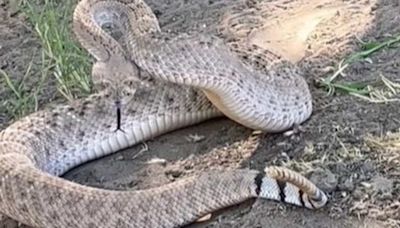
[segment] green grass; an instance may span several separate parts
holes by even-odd
[[[360,40],[361,44],[361,50],[352,54],[340,62],[336,68],[336,71],[329,77],[319,80],[318,83],[327,90],[329,95],[333,95],[337,92],[342,92],[376,103],[384,103],[394,101],[400,101],[399,99],[391,98],[400,93],[400,84],[391,81],[382,75],[374,82],[337,82],[337,80],[340,76],[345,77],[344,71],[352,64],[359,61],[367,61],[371,62],[370,58],[373,54],[386,48],[398,48],[400,44],[400,34],[382,42],[364,42]],[[384,88],[379,88],[382,84]]]
[[[18,118],[27,114],[31,110],[37,110],[38,100],[38,93],[41,89],[43,84],[43,80],[47,78],[42,76],[39,84],[36,89],[32,92],[28,92],[26,87],[25,82],[28,76],[31,72],[32,66],[32,60],[28,66],[26,71],[23,77],[19,83],[12,81],[8,74],[4,71],[0,69],[0,75],[2,75],[4,79],[5,84],[11,89],[12,93],[9,98],[2,103],[8,115],[14,118]]]
[[[78,46],[74,38],[71,29],[71,23],[73,10],[75,1],[64,1],[63,4],[58,4],[56,0],[32,1],[24,0],[19,5],[28,18],[39,38],[42,44],[46,64],[43,67],[50,69],[49,74],[56,78],[59,92],[66,98],[70,100],[77,96],[81,96],[90,93],[90,76],[89,71],[90,67],[90,63],[88,54]]]
[[[38,38],[42,46],[41,53],[41,57],[39,69],[35,66],[34,71],[39,73],[34,77],[38,77],[38,81],[32,86],[27,85],[26,79],[33,75],[32,62],[27,66],[25,74],[22,79],[12,81],[10,76],[4,71],[0,71],[0,78],[12,92],[11,96],[1,104],[6,110],[7,114],[16,118],[20,117],[38,109],[38,97],[43,93],[44,85],[47,80],[55,80],[58,92],[67,100],[72,100],[77,97],[82,97],[88,95],[91,91],[90,68],[91,64],[89,56],[85,50],[81,49],[74,37],[71,27],[72,15],[74,7],[76,1],[65,1],[61,5],[58,1],[52,0],[22,0],[18,1],[13,1],[13,8],[17,7],[26,17],[28,22]]]

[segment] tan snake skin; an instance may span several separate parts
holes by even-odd
[[[93,81],[100,92],[88,98],[34,113],[16,122],[0,133],[0,212],[25,224],[36,227],[83,227],[178,227],[190,223],[211,212],[256,197],[277,200],[313,209],[321,207],[327,203],[326,195],[301,175],[287,169],[275,167],[267,168],[265,174],[255,170],[211,171],[156,188],[136,191],[111,191],[84,186],[56,177],[79,164],[114,152],[155,136],[221,115],[216,106],[226,115],[248,127],[270,131],[282,131],[302,122],[311,115],[311,98],[306,84],[293,66],[265,51],[261,51],[255,47],[243,48],[234,44],[229,45],[237,54],[232,52],[218,39],[201,35],[181,35],[173,37],[161,33],[155,16],[144,2],[135,0],[119,1],[83,0],[78,5],[74,14],[74,30],[80,42],[97,60],[93,67]],[[103,30],[101,26],[112,26],[113,30],[122,32],[122,39],[114,38]],[[243,64],[241,57],[256,64]],[[120,113],[120,123],[116,121],[117,109]],[[206,96],[216,105],[211,104]]]

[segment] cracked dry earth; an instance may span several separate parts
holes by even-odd
[[[218,35],[224,39],[241,39],[278,52],[299,65],[304,69],[314,97],[314,113],[310,120],[303,124],[300,131],[293,134],[258,134],[224,118],[216,119],[162,136],[104,158],[82,165],[66,174],[64,178],[88,185],[112,189],[139,189],[161,185],[206,169],[215,169],[243,167],[261,169],[267,164],[285,165],[304,173],[329,193],[331,201],[323,210],[311,211],[262,200],[247,202],[213,214],[211,219],[187,227],[400,227],[400,148],[386,149],[375,142],[390,132],[398,132],[400,128],[400,102],[374,104],[347,94],[326,95],[326,91],[316,85],[315,80],[332,75],[332,66],[336,66],[346,55],[358,49],[360,39],[366,41],[381,41],[392,35],[400,34],[400,4],[398,0],[284,0],[212,0],[206,1],[184,0],[147,0],[149,4],[157,15],[164,30],[178,32],[194,30]],[[40,45],[33,31],[27,24],[22,14],[11,12],[9,5],[3,2],[0,9],[0,67],[15,80],[22,79],[28,62],[40,64]],[[345,71],[347,81],[368,82],[377,81],[381,75],[395,82],[400,83],[400,48],[390,48],[373,55],[369,61],[355,63]],[[6,87],[4,79],[0,77],[0,130],[13,121],[5,109],[12,92]],[[46,86],[46,92],[39,97],[39,107],[58,99],[54,83],[50,81]],[[38,77],[38,67],[34,66],[27,80],[29,89],[34,87]],[[5,220],[0,227],[15,227],[22,226],[11,220]]]

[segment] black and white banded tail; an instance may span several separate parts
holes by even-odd
[[[313,183],[298,173],[282,167],[268,167],[265,169],[266,175],[260,173],[255,179],[257,187],[256,191],[259,197],[262,198],[275,200],[311,209],[317,209],[323,207],[327,203],[328,199],[325,193],[314,185]]]

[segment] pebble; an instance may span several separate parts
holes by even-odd
[[[338,185],[338,180],[337,176],[327,169],[316,169],[312,174],[310,177],[310,180],[314,183],[322,190],[327,193],[329,193],[335,191]]]

